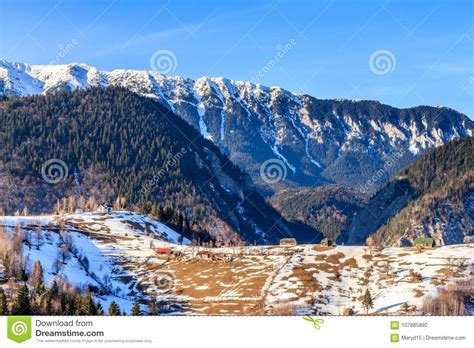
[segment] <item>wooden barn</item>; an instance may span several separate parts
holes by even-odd
[[[331,239],[327,238],[323,238],[320,243],[320,245],[325,246],[333,246],[334,244],[334,243]]]
[[[419,237],[415,239],[415,246],[421,247],[430,248],[434,247],[434,240],[433,238],[425,237]]]
[[[297,244],[297,242],[295,238],[284,238],[280,240],[280,246],[296,246]]]

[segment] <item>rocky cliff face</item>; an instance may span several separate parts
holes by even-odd
[[[320,100],[308,95],[297,95],[278,87],[269,87],[221,78],[204,77],[196,80],[180,77],[170,77],[151,71],[116,70],[108,72],[83,64],[46,66],[11,63],[0,60],[0,96],[10,97],[49,93],[98,86],[121,86],[138,93],[158,100],[193,126],[206,138],[211,140],[237,164],[250,174],[263,191],[271,193],[284,186],[316,186],[328,183],[338,183],[355,187],[364,192],[374,192],[393,174],[422,154],[454,138],[472,136],[474,129],[474,123],[464,115],[449,108],[423,106],[405,109],[397,109],[374,101]],[[270,159],[280,165],[279,176],[284,179],[277,183],[273,180],[262,180],[262,165]]]

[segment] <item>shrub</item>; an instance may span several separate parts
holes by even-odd
[[[436,315],[456,316],[461,315],[467,315],[468,313],[466,306],[472,295],[472,285],[474,281],[474,277],[467,281],[460,281],[453,285],[447,286],[449,287],[439,289],[439,294],[435,297],[428,297],[424,300],[422,309],[425,314]]]

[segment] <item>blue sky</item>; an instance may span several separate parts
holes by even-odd
[[[108,70],[120,68],[135,69],[150,69],[150,60],[154,53],[161,50],[171,51],[176,58],[171,74],[195,78],[202,76],[224,76],[236,80],[257,81],[265,85],[277,85],[293,92],[306,93],[321,98],[373,99],[399,107],[406,107],[423,104],[448,106],[463,112],[472,118],[474,114],[474,56],[473,1],[465,0],[421,1],[417,0],[379,1],[360,0],[290,1],[142,1],[120,0],[44,1],[0,0],[0,57],[10,61],[18,61],[35,64],[83,62]],[[382,64],[386,62],[388,66],[369,65],[371,56]]]

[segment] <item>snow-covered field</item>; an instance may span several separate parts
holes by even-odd
[[[29,232],[29,243],[24,243],[23,250],[29,269],[36,260],[42,263],[46,285],[60,275],[80,288],[93,287],[106,290],[107,294],[98,298],[105,309],[113,299],[128,312],[134,297],[142,300],[144,310],[148,299],[154,298],[166,304],[170,313],[181,314],[333,314],[364,314],[361,298],[368,288],[374,298],[374,308],[368,313],[387,314],[392,313],[403,314],[402,305],[407,304],[411,310],[419,311],[425,297],[436,295],[438,289],[473,276],[474,245],[454,245],[420,251],[413,248],[388,248],[377,250],[359,246],[326,247],[318,245],[303,245],[291,247],[263,246],[210,249],[190,246],[188,240],[184,239],[184,245],[177,245],[179,234],[167,227],[143,215],[127,212],[88,213],[57,216],[4,217],[0,221],[10,233],[15,233],[15,226],[20,225],[22,230]],[[174,256],[155,254],[156,247],[170,247],[179,253]],[[67,242],[73,246],[63,262],[59,246]],[[37,230],[41,230],[41,243],[37,243]],[[59,221],[63,224],[63,233],[58,232]],[[421,274],[421,278],[413,277],[413,272]]]
[[[121,308],[128,312],[136,295],[141,293],[136,288],[138,282],[129,275],[122,266],[137,260],[141,260],[154,255],[154,250],[151,246],[150,241],[156,247],[177,243],[179,234],[168,227],[145,216],[127,212],[115,212],[110,214],[90,213],[62,215],[15,217],[8,216],[0,218],[0,225],[4,226],[6,231],[13,234],[18,224],[24,232],[29,234],[29,243],[24,243],[23,252],[27,265],[27,271],[31,269],[34,262],[40,261],[44,271],[44,281],[47,286],[54,280],[63,277],[81,289],[89,286],[106,289],[109,295],[100,296],[99,300],[105,309],[112,300],[118,303]],[[60,250],[60,246],[66,243],[71,243],[72,247],[64,262]],[[37,243],[37,233],[38,227],[41,231],[41,242]],[[58,227],[59,223],[64,224],[64,233],[59,233]],[[144,237],[144,231],[148,225],[148,235]],[[184,245],[190,242],[184,239]],[[87,258],[86,264],[83,258]],[[68,242],[69,237],[72,242]]]
[[[301,314],[316,311],[323,314],[343,314],[344,309],[352,309],[355,314],[363,312],[361,298],[368,288],[374,299],[374,308],[371,312],[386,314],[400,311],[403,303],[420,308],[425,296],[436,295],[438,286],[444,286],[460,279],[466,278],[473,272],[472,265],[474,254],[474,246],[456,245],[420,251],[412,248],[388,248],[378,251],[358,246],[340,246],[326,250],[310,245],[301,248],[279,272],[269,290],[267,301],[268,306],[294,303]],[[414,279],[410,275],[410,270],[421,274],[421,279]],[[464,268],[456,266],[462,259],[466,259]],[[452,260],[452,272],[448,272],[448,260]],[[315,293],[311,291],[312,287],[316,289]]]

